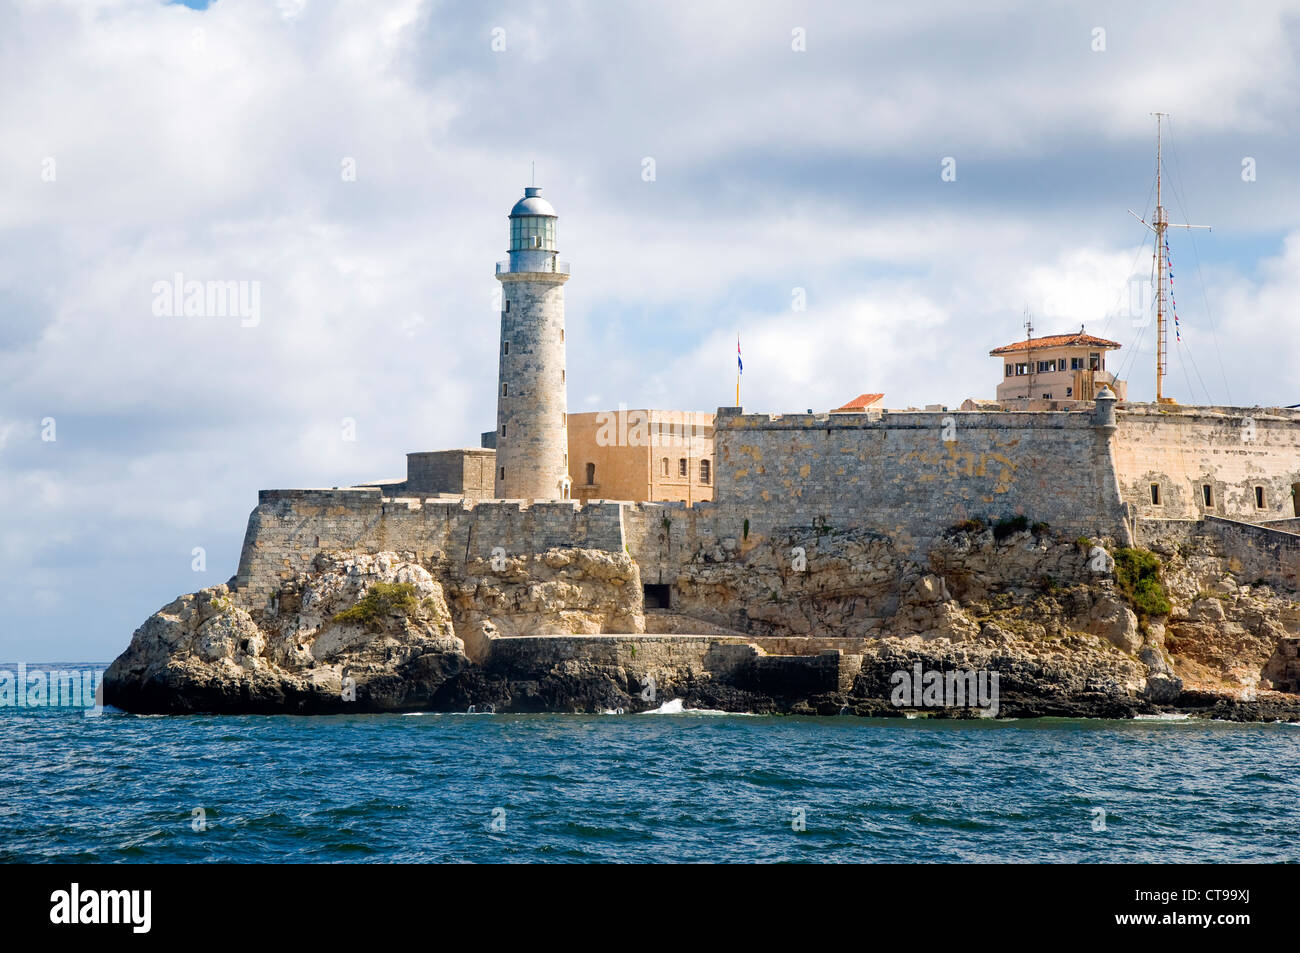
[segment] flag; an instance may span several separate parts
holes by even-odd
[[[741,358],[740,339],[738,335],[737,344],[738,368],[738,374],[743,374],[743,362]]]

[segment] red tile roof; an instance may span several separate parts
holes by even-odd
[[[883,399],[884,393],[864,393],[856,397],[844,405],[831,412],[860,412]]]
[[[1080,332],[1071,334],[1053,335],[1018,342],[997,348],[989,352],[991,356],[1027,351],[1032,345],[1033,349],[1068,346],[1072,346],[1117,349],[1122,346],[1118,343]]]

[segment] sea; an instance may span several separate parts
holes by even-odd
[[[694,711],[670,701],[653,714],[437,714],[317,716],[146,716],[50,707],[0,707],[0,860],[10,862],[466,862],[866,862],[1297,862],[1300,857],[1300,725],[1227,723],[1175,718],[1122,721],[1047,719],[1022,720],[753,716]]]

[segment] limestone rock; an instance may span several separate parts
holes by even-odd
[[[1138,621],[1135,613],[1119,599],[1110,595],[1104,595],[1095,602],[1088,621],[1087,631],[1104,638],[1122,651],[1133,654],[1141,647],[1142,639],[1138,632]]]

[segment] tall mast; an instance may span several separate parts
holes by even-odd
[[[1156,194],[1157,202],[1154,216],[1155,246],[1154,263],[1158,274],[1157,287],[1157,344],[1156,399],[1157,403],[1164,403],[1163,390],[1163,379],[1166,371],[1167,359],[1167,342],[1164,318],[1165,280],[1166,257],[1164,251],[1165,235],[1168,224],[1166,211],[1162,203],[1162,148],[1161,125],[1164,113],[1157,112],[1157,143]]]
[[[1129,209],[1131,213],[1155,232],[1155,249],[1153,255],[1153,263],[1157,276],[1157,349],[1156,372],[1156,403],[1175,403],[1172,399],[1163,396],[1163,382],[1167,365],[1167,334],[1165,320],[1166,275],[1168,260],[1166,253],[1166,232],[1169,227],[1210,229],[1210,226],[1192,225],[1168,222],[1167,211],[1163,205],[1162,194],[1162,174],[1163,170],[1161,126],[1163,118],[1167,117],[1169,113],[1155,112],[1157,126],[1156,205],[1152,223],[1147,222]]]

